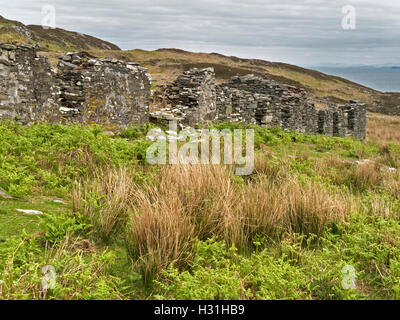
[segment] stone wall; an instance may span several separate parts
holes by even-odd
[[[57,98],[57,92],[55,75],[51,70],[50,65],[45,58],[36,56],[35,48],[21,45],[17,46],[0,43],[0,119],[16,119],[24,123],[28,123],[32,121],[38,121],[45,120],[47,116],[53,112]]]
[[[201,70],[195,68],[181,74],[174,82],[169,84],[158,93],[158,102],[164,101],[168,105],[173,107],[165,109],[171,112],[175,118],[179,118],[183,124],[193,125],[207,121],[213,120],[217,117],[216,97],[215,76],[213,68],[208,68]],[[155,117],[162,114],[156,112],[152,115]]]
[[[311,133],[315,132],[316,120],[314,106],[307,102],[307,95],[305,91],[292,86],[279,84],[273,81],[264,79],[250,75],[242,77],[234,77],[227,83],[220,85],[217,91],[219,94],[217,100],[219,119],[223,120],[243,122],[263,125],[283,127],[283,129],[305,133]]]
[[[146,69],[139,67],[137,63],[123,62],[116,60],[95,58],[86,53],[70,53],[60,58],[57,70],[51,70],[49,61],[43,57],[39,57],[33,47],[18,45],[0,44],[0,118],[9,118],[16,119],[24,123],[29,123],[37,121],[56,123],[63,123],[100,124],[108,130],[117,131],[135,124],[147,122],[149,118],[150,88],[150,77]]]
[[[251,75],[239,77],[234,77],[228,82],[215,86],[215,77],[212,68],[201,70],[194,69],[185,72],[172,83],[162,88],[155,96],[155,102],[161,104],[159,110],[152,113],[153,118],[175,119],[187,124],[193,124],[216,120],[221,121],[239,122],[269,126],[278,126],[288,131],[293,131],[310,134],[321,134],[333,136],[353,136],[361,139],[365,139],[366,117],[366,108],[364,104],[353,101],[345,105],[329,104],[326,109],[319,110],[311,103],[306,91],[289,85],[282,84]],[[209,99],[202,99],[205,95]]]
[[[145,69],[132,62],[124,62],[112,59],[98,59],[86,53],[71,53],[61,56],[56,70],[52,70],[49,62],[46,58],[38,56],[34,47],[5,44],[0,43],[0,119],[11,118],[27,124],[38,121],[56,123],[100,124],[108,130],[119,131],[132,125],[149,121],[150,87],[150,76]],[[309,100],[306,92],[302,89],[253,76],[234,77],[227,83],[216,85],[214,69],[209,68],[201,70],[195,69],[184,72],[173,82],[162,88],[153,98],[162,106],[152,113],[152,117],[164,119],[176,119],[188,126],[206,122],[220,120],[281,127],[286,130],[304,133],[340,136],[353,136],[361,139],[365,139],[366,115],[366,105],[353,101],[344,105],[329,104],[325,109],[317,109]]]
[[[73,122],[91,124],[95,123],[102,124],[106,129],[115,130],[128,127],[133,124],[148,122],[150,94],[150,77],[146,70],[136,63],[107,59],[96,59],[85,53],[72,53],[62,57],[58,64],[58,76],[61,90],[59,102],[61,106],[60,110],[63,118]]]
[[[330,104],[328,108],[325,109],[317,110],[317,128],[316,133],[332,136],[351,136],[356,137],[362,140],[366,138],[366,108],[365,104],[354,101],[350,101],[349,103],[340,105]]]

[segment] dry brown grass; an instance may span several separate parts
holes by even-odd
[[[384,183],[385,189],[386,190],[397,199],[400,200],[400,174],[398,171],[395,173],[387,173],[386,171],[386,178]]]
[[[262,153],[256,153],[255,156],[254,169],[254,173],[256,176],[263,175],[267,176],[271,179],[283,178],[287,176],[287,171],[286,171],[288,164],[286,163],[283,165],[274,161],[273,162],[274,157],[273,153],[266,151]]]
[[[196,225],[196,231],[200,238],[207,238],[211,236],[221,234],[221,220],[225,219],[229,214],[230,208],[236,204],[238,198],[237,191],[230,178],[231,173],[228,168],[221,166],[173,165],[165,168],[162,172],[158,193],[158,197],[168,199],[177,198],[184,208],[186,214]]]
[[[342,159],[337,156],[333,156],[326,159],[321,159],[315,160],[314,165],[315,171],[321,176],[328,179],[332,183],[338,186],[342,186],[345,185],[351,188],[355,192],[361,192],[367,190],[375,190],[379,188],[385,188],[388,179],[392,179],[393,174],[388,171],[388,167],[374,160],[363,160],[358,163]]]
[[[146,283],[158,272],[172,263],[179,266],[185,265],[191,258],[195,242],[213,237],[219,238],[244,250],[250,249],[255,236],[275,238],[285,233],[313,233],[320,234],[328,223],[342,220],[353,210],[352,203],[344,194],[327,190],[323,187],[314,183],[303,183],[296,177],[284,178],[266,169],[259,179],[249,183],[237,184],[231,178],[232,173],[229,168],[222,166],[175,165],[163,167],[156,183],[141,187],[132,185],[125,189],[130,198],[118,198],[125,204],[110,211],[118,213],[110,215],[111,220],[121,215],[121,210],[128,212],[129,220],[126,241],[127,247],[135,265],[142,270],[143,277]],[[116,185],[127,181],[123,169],[98,180],[111,186],[108,191],[117,192]],[[106,200],[111,202],[106,208],[114,208],[115,198],[111,197]],[[91,214],[97,213],[90,207],[86,210]],[[97,188],[95,192],[105,192],[104,188]],[[105,227],[110,225],[110,219],[106,219]],[[106,182],[113,178],[116,182]]]
[[[115,233],[120,225],[127,220],[127,215],[132,207],[132,196],[134,192],[134,187],[131,175],[127,168],[108,168],[99,170],[94,173],[94,177],[89,180],[79,182],[73,191],[72,197],[73,201],[73,210],[82,212],[91,222],[99,236],[106,241]]]
[[[139,190],[135,194],[137,210],[129,217],[129,225],[126,236],[126,246],[135,266],[140,269],[145,283],[149,283],[153,276],[162,269],[166,268],[171,263],[181,266],[190,260],[193,250],[195,238],[194,227],[189,218],[185,213],[184,208],[178,198],[165,199],[157,199],[157,195],[148,190],[147,195]],[[154,189],[153,192],[158,193]]]
[[[400,166],[400,155],[399,151],[395,151],[391,146],[392,145],[391,143],[387,144],[385,143],[380,146],[380,158],[376,160],[378,160],[383,164],[390,167],[399,168]],[[398,149],[399,148],[399,144],[398,143],[397,148]]]
[[[146,283],[154,274],[172,263],[182,266],[190,259],[196,239],[206,239],[213,236],[218,236],[222,234],[222,228],[224,219],[229,216],[229,211],[237,198],[235,191],[229,178],[229,173],[222,166],[177,166],[173,165],[163,168],[156,186],[149,185],[143,189],[136,189],[134,193],[134,212],[130,216],[127,244],[130,253],[142,271]]]
[[[363,190],[375,188],[381,186],[383,181],[382,166],[377,163],[373,161],[367,161],[356,166],[354,171],[352,175],[352,179],[354,184],[359,190]]]
[[[315,159],[313,163],[315,172],[326,180],[335,185],[344,185],[348,184],[355,169],[355,165],[349,161],[345,161],[336,155],[331,155],[326,158]]]
[[[312,233],[320,235],[328,223],[342,221],[354,208],[352,201],[343,193],[328,191],[322,186],[311,182],[301,183],[297,177],[293,176],[278,183],[271,181],[267,177],[255,184],[248,185],[242,192],[241,200],[239,205],[236,209],[236,220],[233,225],[239,226],[242,229],[230,234],[227,240],[231,239],[232,242],[237,245],[248,245],[256,235],[260,235],[274,238],[281,235],[286,232],[308,234]]]
[[[343,221],[350,213],[363,211],[376,215],[386,216],[393,211],[388,204],[379,197],[367,206],[362,204],[361,197],[348,191],[339,191],[289,173],[289,162],[278,161],[270,154],[257,156],[254,177],[244,180],[232,179],[233,169],[227,166],[173,165],[162,167],[155,179],[144,185],[138,185],[134,183],[130,172],[126,169],[106,169],[96,173],[95,178],[76,188],[74,192],[74,208],[88,215],[98,232],[108,239],[122,225],[127,225],[125,232],[126,244],[134,265],[141,270],[145,283],[149,283],[153,276],[172,263],[178,266],[184,266],[191,260],[196,240],[207,240],[211,237],[225,240],[228,245],[232,244],[242,250],[250,250],[253,246],[253,242],[256,237],[278,239],[285,234],[321,234],[329,223]],[[382,170],[383,166],[372,161],[358,165],[333,157],[315,162],[315,171],[339,185],[350,182],[356,190],[370,189],[380,186],[394,195],[400,191],[398,175]],[[310,154],[301,154],[306,160]]]
[[[367,142],[371,142],[381,146],[384,146],[391,142],[400,143],[400,117],[381,115],[383,114],[368,113],[367,130]]]
[[[325,159],[316,160],[314,168],[318,174],[328,181],[340,187],[347,186],[349,189],[349,196],[348,201],[355,203],[358,212],[363,212],[369,215],[398,219],[400,212],[396,200],[400,200],[400,175],[399,171],[393,171],[388,167],[375,160],[364,160],[357,163],[335,157]],[[365,198],[366,193],[370,196]]]

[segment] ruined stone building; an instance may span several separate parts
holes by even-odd
[[[67,54],[60,58],[57,70],[52,70],[48,59],[38,56],[34,48],[22,45],[0,44],[0,118],[9,118],[16,119],[26,124],[38,121],[56,123],[65,123],[100,124],[108,130],[119,130],[138,123],[148,122],[150,95],[150,77],[146,70],[135,63],[129,63],[108,59],[97,59],[85,53],[75,53]]]
[[[334,136],[353,136],[361,139],[365,139],[366,115],[366,105],[354,101],[344,105],[329,104],[323,109],[316,108],[314,104],[310,103],[306,92],[302,89],[253,76],[234,77],[227,83],[216,85],[214,70],[210,68],[201,70],[195,69],[184,72],[173,82],[161,88],[153,97],[154,101],[160,105],[159,110],[149,111],[151,95],[150,74],[136,63],[119,61],[114,59],[101,59],[93,57],[86,53],[70,53],[60,57],[57,67],[54,71],[46,57],[38,56],[33,46],[0,44],[0,119],[12,118],[26,124],[34,122],[100,124],[107,130],[118,131],[133,125],[149,121],[149,117],[180,120],[183,124],[192,125],[213,121],[228,121],[281,127],[286,130],[315,134],[322,134]]]
[[[173,83],[161,88],[155,97],[155,101],[164,106],[158,111],[152,112],[151,116],[157,118],[176,119],[188,125],[193,125],[212,120],[249,123],[272,127],[277,126],[289,131],[311,134],[322,134],[332,136],[352,136],[361,139],[365,139],[366,131],[366,106],[361,103],[354,101],[342,105],[329,103],[324,109],[318,109],[314,104],[310,102],[306,91],[293,86],[281,84],[251,75],[239,77],[234,77],[228,82],[215,86],[215,77],[212,67],[201,70],[193,69],[185,72],[176,79]]]

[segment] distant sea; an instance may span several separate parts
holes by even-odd
[[[385,92],[400,92],[400,67],[311,67],[311,68],[327,74],[332,75],[338,76],[363,85],[371,88],[377,90]]]

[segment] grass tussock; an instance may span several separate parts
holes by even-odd
[[[130,255],[137,263],[142,271],[143,279],[147,282],[154,274],[172,263],[179,266],[186,264],[190,260],[196,239],[205,239],[222,233],[224,218],[227,216],[236,196],[228,172],[221,167],[185,166],[168,166],[161,171],[159,181],[156,186],[149,185],[143,189],[137,188],[134,193],[134,209],[129,217],[129,228],[127,232],[127,244]]]
[[[73,191],[73,209],[82,213],[87,217],[100,237],[104,240],[109,240],[122,226],[127,219],[128,212],[132,209],[133,203],[134,187],[131,176],[127,168],[108,168],[96,172],[90,181],[79,182]]]
[[[159,200],[152,201],[151,196],[141,193],[139,190],[136,194],[137,211],[133,213],[129,216],[128,230],[126,232],[126,246],[135,266],[140,270],[144,283],[148,285],[156,273],[172,264],[181,267],[191,259],[195,237],[194,227],[189,217],[185,215],[184,208],[177,200],[177,198],[163,201]]]
[[[382,170],[381,166],[377,163],[371,161],[367,161],[369,162],[361,163],[355,167],[353,176],[354,184],[358,189],[364,190],[370,188],[378,187],[382,184],[383,180]]]
[[[233,167],[192,165],[150,166],[143,160],[149,143],[144,137],[149,127],[132,127],[118,136],[108,137],[97,127],[35,125],[28,128],[9,121],[0,125],[1,137],[0,188],[14,197],[0,201],[0,268],[0,297],[10,299],[103,299],[138,298],[263,299],[308,298],[312,299],[399,298],[400,199],[399,144],[388,139],[374,142],[361,142],[353,139],[299,134],[278,129],[255,127],[255,169],[252,175],[244,177],[235,176]],[[44,265],[53,265],[57,274],[57,288],[46,291],[41,287]],[[344,290],[342,267],[353,265],[356,271],[356,290]],[[39,209],[43,216],[24,216],[15,209]],[[241,124],[220,124],[218,128],[241,128]]]
[[[310,182],[302,183],[296,176],[285,180],[278,184],[266,178],[255,184],[248,185],[242,192],[240,205],[237,209],[237,219],[242,230],[236,233],[240,240],[236,241],[238,243],[248,243],[257,235],[266,236],[275,238],[285,232],[308,234],[321,234],[326,226],[332,222],[337,222],[345,220],[346,216],[354,209],[352,202],[342,193],[329,191],[324,187],[315,183]]]
[[[122,221],[127,221],[125,242],[129,253],[135,266],[139,267],[146,283],[156,274],[170,265],[185,266],[190,262],[195,245],[198,240],[204,241],[210,238],[220,239],[245,251],[252,250],[255,238],[276,239],[285,233],[321,234],[329,223],[343,221],[353,209],[352,202],[339,192],[333,193],[322,186],[311,182],[303,182],[295,176],[278,179],[275,170],[271,175],[265,174],[255,181],[247,182],[234,182],[230,168],[221,166],[173,165],[162,169],[155,184],[140,186],[134,183],[125,169],[113,170],[105,170],[103,174],[99,172],[90,187],[79,186],[74,193],[75,208],[84,212],[101,233],[108,236],[117,230]]]
[[[283,166],[272,161],[270,160],[273,158],[273,154],[266,152],[264,153],[258,153],[255,155],[254,170],[254,175],[257,176],[262,175],[266,176],[270,179],[274,179],[283,178],[287,176],[287,172],[283,169],[288,166],[286,164]]]

